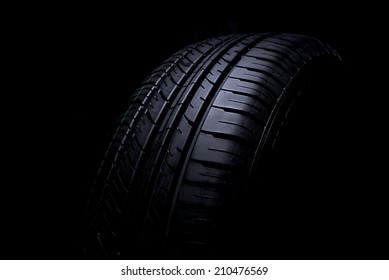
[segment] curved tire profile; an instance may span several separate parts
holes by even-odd
[[[299,131],[294,129],[293,122],[299,124],[298,113],[306,102],[308,108],[313,106],[309,100],[317,92],[321,92],[321,98],[329,93],[331,77],[342,64],[340,57],[331,47],[314,38],[295,34],[268,34],[233,35],[209,39],[189,46],[171,56],[146,79],[131,98],[129,107],[122,117],[104,158],[89,197],[85,230],[83,237],[86,252],[90,258],[207,258],[228,256],[234,250],[255,240],[266,243],[260,231],[254,233],[252,229],[263,223],[265,207],[272,205],[262,195],[269,195],[269,187],[273,187],[273,192],[281,192],[282,188],[274,183],[273,177],[282,176],[278,164],[287,162],[284,158],[280,159],[279,152],[291,147],[288,139]],[[241,256],[246,257],[242,248]],[[250,221],[257,226],[249,226]]]

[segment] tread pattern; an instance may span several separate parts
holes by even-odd
[[[267,127],[270,116],[282,98],[286,88],[304,66],[318,58],[328,56],[340,59],[336,52],[328,46],[313,38],[291,34],[249,34],[215,38],[191,45],[170,57],[146,79],[132,97],[129,108],[123,115],[102,163],[91,192],[87,213],[88,221],[85,237],[90,242],[86,246],[90,256],[101,257],[130,257],[138,252],[136,246],[145,254],[165,250],[174,255],[201,250],[213,242],[213,234],[224,205],[229,203],[235,195],[242,191],[262,135]]]

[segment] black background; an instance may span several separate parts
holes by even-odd
[[[330,217],[338,219],[335,224],[348,224],[343,229],[342,238],[320,236],[320,238],[331,238],[339,249],[311,257],[327,259],[364,259],[387,258],[388,247],[386,223],[388,210],[384,189],[388,187],[384,177],[386,171],[384,137],[386,115],[383,102],[385,93],[382,77],[385,71],[379,69],[385,59],[380,49],[381,26],[378,21],[367,21],[369,11],[348,9],[341,11],[334,7],[324,9],[318,8],[296,12],[287,8],[231,8],[227,14],[221,11],[190,13],[189,5],[177,12],[167,9],[162,10],[136,7],[128,8],[121,12],[104,10],[106,7],[75,9],[63,12],[59,8],[42,19],[38,16],[22,24],[21,32],[14,34],[15,60],[11,65],[16,74],[9,91],[11,102],[4,102],[5,126],[3,151],[6,167],[4,172],[0,259],[83,259],[78,241],[84,207],[85,190],[93,177],[105,146],[105,135],[109,133],[116,115],[126,106],[128,98],[146,76],[166,58],[187,45],[209,37],[233,33],[264,32],[289,32],[315,36],[336,48],[346,61],[349,86],[341,99],[345,107],[341,122],[345,124],[342,142],[347,160],[344,164],[344,175],[338,182],[335,177],[331,189],[334,196],[344,198],[344,207]],[[312,258],[295,252],[294,258]],[[337,96],[328,96],[336,102]]]

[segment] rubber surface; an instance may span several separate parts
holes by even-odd
[[[296,34],[268,34],[235,35],[211,39],[191,45],[170,57],[147,78],[133,96],[127,111],[122,115],[120,123],[114,134],[91,191],[87,212],[87,224],[84,235],[85,248],[90,258],[124,258],[187,257],[206,256],[223,242],[234,242],[223,240],[221,229],[228,220],[225,215],[234,204],[235,200],[245,192],[258,169],[265,150],[274,148],[281,128],[287,118],[289,110],[299,95],[311,70],[324,61],[340,61],[340,57],[332,48],[316,39]]]

